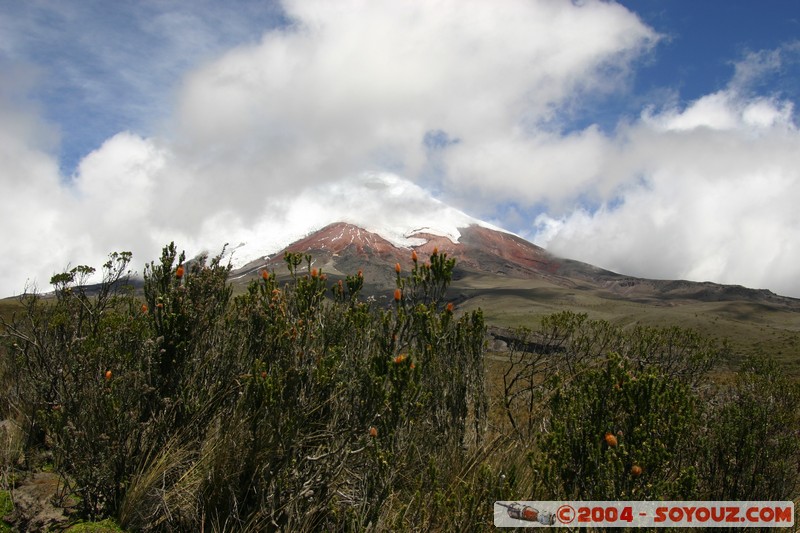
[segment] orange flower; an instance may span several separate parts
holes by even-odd
[[[434,247],[432,255],[434,255],[434,256],[438,254],[438,247]]]
[[[316,278],[318,275],[318,270],[315,268],[313,268],[311,272],[311,276],[312,278]]]
[[[142,304],[141,309],[142,313],[147,313],[148,309],[148,308],[146,304]]]
[[[635,464],[631,467],[631,468],[630,472],[633,477],[639,477],[642,473],[642,469],[639,465]]]
[[[112,376],[112,372],[111,370],[107,370],[104,375],[106,381],[107,381],[111,380]]]
[[[394,300],[397,302],[401,301],[402,295],[401,289],[397,288],[394,292]]]
[[[362,270],[359,269],[357,274],[359,278],[362,278],[363,277],[363,273]]]
[[[394,362],[395,364],[399,364],[403,362],[406,358],[406,355],[404,354],[400,354],[394,358]]]
[[[378,429],[373,426],[372,425],[369,429],[369,435],[374,438],[378,436]]]
[[[184,276],[184,267],[182,266],[178,266],[176,272],[176,276],[179,280],[180,279]]]
[[[401,267],[399,263],[396,263],[395,268],[396,273],[399,274],[400,274],[401,270]]]
[[[418,259],[417,254],[415,250],[412,250],[411,257],[412,261],[416,263]]]
[[[454,310],[454,306],[452,302],[449,302],[446,307],[447,312],[452,313]]]
[[[608,432],[605,435],[604,439],[608,446],[611,447],[616,447],[618,443],[616,438],[612,433]]]
[[[262,279],[267,280],[269,279],[269,274],[267,270],[262,270],[261,275]]]

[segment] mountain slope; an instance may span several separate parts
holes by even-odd
[[[374,284],[376,289],[393,285],[395,262],[405,269],[411,267],[410,252],[413,248],[423,260],[435,249],[457,259],[455,289],[464,284],[458,281],[472,277],[483,277],[487,289],[491,289],[491,279],[515,279],[517,286],[525,286],[525,280],[567,290],[595,291],[604,298],[667,306],[689,301],[713,302],[730,301],[744,301],[764,304],[781,309],[800,311],[800,300],[779,296],[769,291],[705,282],[654,280],[625,276],[577,261],[556,257],[544,249],[507,232],[476,224],[458,228],[458,239],[430,227],[409,232],[402,237],[412,245],[402,246],[379,234],[345,222],[336,222],[312,233],[270,256],[251,261],[234,272],[235,279],[246,279],[265,269],[286,273],[283,256],[286,252],[309,254],[313,259],[314,266],[335,277],[353,273],[361,269]]]

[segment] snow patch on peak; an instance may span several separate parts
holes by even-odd
[[[279,251],[290,244],[336,222],[348,223],[379,235],[396,246],[404,248],[422,245],[428,240],[419,235],[426,234],[445,237],[457,244],[461,236],[459,228],[475,225],[506,232],[502,229],[477,219],[434,198],[421,187],[392,173],[364,173],[350,178],[305,190],[294,198],[271,198],[266,200],[264,213],[247,231],[237,224],[237,231],[229,236],[230,242],[243,243],[230,250],[231,263],[236,268]]]

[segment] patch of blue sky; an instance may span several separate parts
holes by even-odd
[[[440,129],[433,130],[430,130],[426,132],[423,138],[423,145],[429,154],[436,152],[458,143],[460,139],[452,137],[445,131]]]
[[[426,156],[426,163],[422,168],[418,177],[418,181],[433,195],[437,197],[441,195],[444,188],[442,180],[446,175],[447,171],[443,156],[447,148],[459,143],[460,139],[452,136],[442,129],[433,129],[428,131],[423,135],[422,143]]]
[[[244,2],[223,6],[185,4],[178,2],[111,2],[91,1],[76,3],[0,2],[0,23],[15,34],[13,49],[0,50],[0,54],[9,56],[12,61],[35,65],[39,75],[38,83],[28,96],[42,107],[42,118],[62,132],[58,154],[62,175],[68,179],[75,171],[80,160],[116,133],[128,131],[142,135],[152,135],[169,113],[174,91],[187,71],[206,60],[237,45],[255,42],[268,30],[290,25],[279,3],[274,1]]]
[[[800,39],[800,3],[795,0],[771,0],[760,2],[747,0],[619,0],[620,4],[635,12],[642,20],[665,37],[656,47],[654,60],[643,65],[636,71],[634,93],[641,94],[669,88],[674,90],[678,97],[679,104],[685,105],[703,96],[726,88],[735,74],[735,63],[745,58],[748,53],[777,50]],[[800,94],[800,87],[796,82],[800,69],[796,61],[787,61],[780,76],[764,83],[762,90],[781,91],[787,98],[796,99]]]
[[[535,221],[538,216],[548,214],[550,208],[547,204],[542,202],[531,205],[523,205],[513,201],[509,201],[491,205],[491,212],[487,213],[486,220],[493,220],[498,222],[500,226],[524,237],[530,237],[533,233],[532,221]]]
[[[736,66],[750,56],[761,54],[766,62],[774,53],[779,55],[779,64],[762,70],[747,86],[748,96],[758,95],[800,102],[800,7],[798,0],[770,0],[766,2],[742,0],[617,0],[624,6],[635,13],[662,36],[652,52],[634,63],[628,85],[623,90],[606,93],[582,93],[572,102],[567,102],[551,122],[539,125],[563,134],[573,133],[594,126],[609,135],[622,123],[636,120],[645,108],[670,106],[685,107],[701,97],[729,88],[736,75]],[[800,105],[795,105],[795,120],[800,112]]]

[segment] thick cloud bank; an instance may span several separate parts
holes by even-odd
[[[616,186],[592,212],[582,207],[558,216],[543,214],[537,218],[534,238],[555,253],[584,260],[628,274],[657,278],[705,280],[769,289],[787,295],[800,296],[800,281],[797,276],[800,259],[800,209],[800,134],[793,120],[793,104],[779,99],[742,95],[733,84],[730,88],[702,98],[681,109],[672,108],[645,112],[638,122],[620,127],[597,168],[616,181]]]
[[[622,119],[612,132],[595,125],[569,127],[591,102],[628,90],[639,60],[655,55],[660,36],[633,14],[615,3],[533,1],[327,2],[311,0],[283,3],[285,22],[240,45],[224,48],[213,24],[187,24],[187,13],[160,13],[156,29],[167,38],[153,80],[136,80],[137,104],[118,110],[131,115],[131,129],[110,136],[81,160],[73,176],[62,176],[54,154],[61,132],[31,101],[40,78],[10,52],[15,42],[0,42],[2,72],[18,69],[19,76],[0,78],[0,180],[6,203],[2,217],[5,233],[0,249],[0,294],[20,293],[28,278],[43,288],[52,273],[80,263],[100,264],[110,250],[132,250],[139,265],[156,257],[162,245],[173,240],[190,252],[219,249],[226,241],[248,256],[268,253],[311,230],[340,219],[371,220],[374,227],[403,228],[420,206],[444,213],[420,222],[450,227],[465,214],[432,200],[426,190],[462,209],[538,241],[557,253],[628,273],[654,277],[702,279],[764,287],[800,297],[800,282],[791,273],[800,256],[797,243],[798,137],[792,102],[753,92],[754,81],[797,52],[797,47],[748,54],[738,65],[727,88],[684,105],[658,101],[633,118]],[[150,96],[164,111],[141,130],[139,111]],[[186,37],[207,53],[181,70]],[[148,72],[145,53],[133,67],[139,79]],[[214,11],[222,27],[242,28],[246,19],[224,25],[224,13]],[[132,88],[117,80],[112,89],[124,98]],[[96,93],[102,79],[83,79]]]

